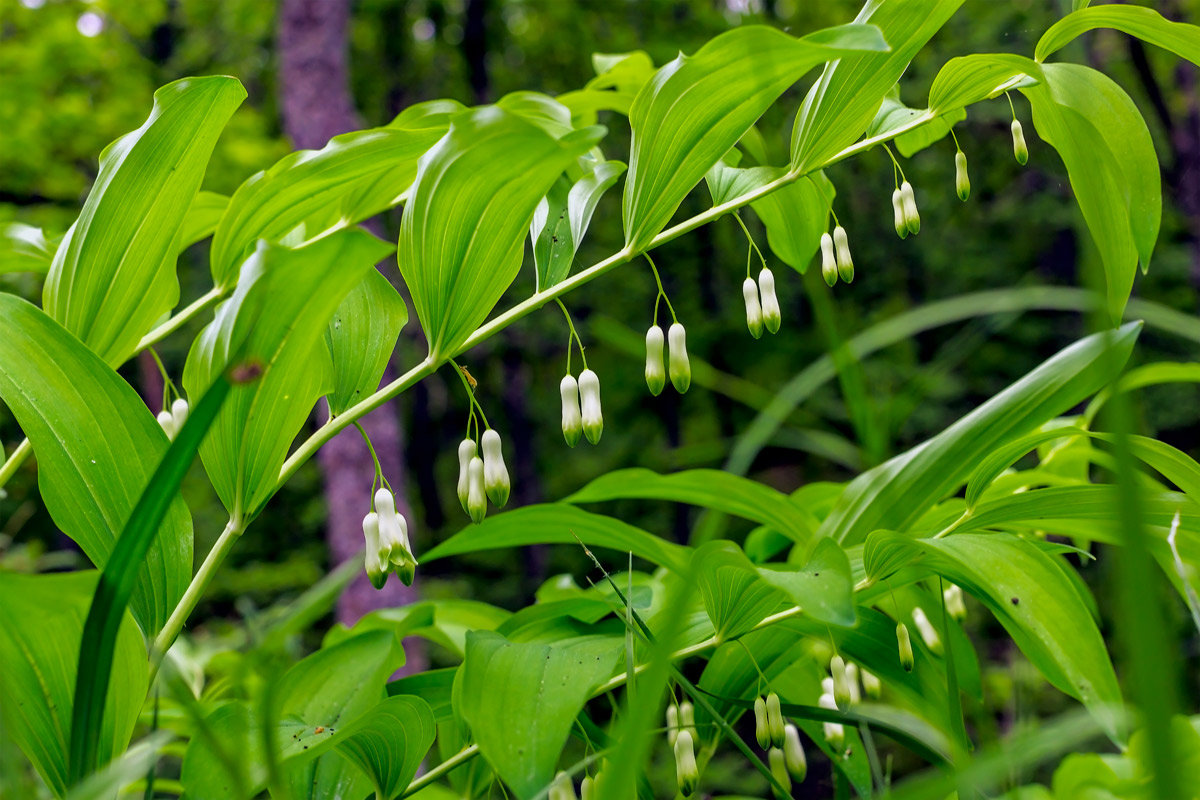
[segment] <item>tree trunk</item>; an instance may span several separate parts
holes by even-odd
[[[332,136],[362,127],[349,90],[347,28],[350,15],[350,0],[284,0],[281,6],[278,31],[279,83],[284,130],[297,148],[309,149],[322,147]],[[328,510],[326,534],[332,561],[339,564],[350,558],[359,558],[364,544],[361,521],[370,508],[374,466],[367,448],[355,428],[347,428],[319,450],[318,459],[324,475],[324,489]],[[395,404],[389,402],[359,421],[375,446],[383,470],[395,492],[398,510],[412,520],[405,490],[402,435]],[[360,574],[338,601],[337,620],[350,626],[369,610],[410,603],[417,597],[415,587],[405,587],[393,577],[381,591],[374,590],[364,574]],[[408,645],[408,671],[419,669],[423,658],[420,649]],[[383,380],[392,380],[390,366]]]

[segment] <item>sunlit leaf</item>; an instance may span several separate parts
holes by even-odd
[[[641,89],[630,110],[633,141],[624,198],[624,222],[627,247],[641,249],[664,228],[685,196],[787,88],[820,63],[862,51],[885,51],[886,45],[876,28],[866,25],[848,25],[819,31],[799,39],[763,26],[741,26],[716,37],[691,56],[681,55],[657,71],[653,79]]]
[[[529,800],[548,786],[573,723],[592,691],[612,674],[624,645],[622,637],[592,637],[552,644],[514,643],[491,631],[468,634],[466,656],[456,684],[456,708],[468,725],[483,755],[518,798]]]
[[[219,497],[236,521],[251,519],[272,494],[289,446],[319,398],[333,386],[329,350],[322,340],[331,316],[348,293],[391,248],[359,228],[338,231],[296,249],[263,243],[243,267],[235,294],[218,309],[215,319],[194,342],[184,370],[183,383],[192,399],[200,397],[227,366],[232,351],[244,339],[245,352],[262,372],[260,379],[235,387],[201,449],[202,460]]]
[[[370,777],[379,800],[392,800],[405,790],[434,741],[436,731],[433,713],[427,703],[419,697],[407,695],[389,697],[350,725],[350,730],[337,746],[336,751]]]
[[[852,480],[819,532],[849,545],[861,542],[873,529],[902,530],[937,502],[945,497],[965,481],[978,460],[1006,441],[1026,433],[1071,408],[1114,378],[1128,357],[1142,325],[1132,322],[1115,331],[1095,334],[1071,345],[934,437]]]
[[[530,229],[536,268],[538,291],[544,290],[562,281],[569,275],[574,257],[587,231],[597,204],[602,196],[624,173],[625,165],[618,161],[604,161],[597,164],[572,186],[561,176],[537,207]]]
[[[328,397],[331,413],[337,415],[376,390],[408,316],[406,305],[388,279],[377,270],[369,270],[360,283],[347,294],[330,319],[325,338],[331,352],[333,371],[333,391]]]
[[[179,292],[174,263],[181,243],[186,215],[198,190],[216,140],[231,115],[247,94],[235,78],[215,76],[181,79],[156,90],[151,115],[141,127],[110,144],[101,155],[99,173],[79,217],[58,248],[45,284],[43,303],[46,312],[113,366],[122,363],[157,320],[177,303]]]
[[[1042,61],[1084,32],[1100,28],[1112,28],[1139,38],[1146,42],[1163,48],[1191,62],[1200,64],[1200,29],[1192,24],[1168,21],[1152,8],[1128,5],[1103,5],[1092,8],[1084,8],[1088,4],[1076,2],[1075,11],[1052,25],[1039,40],[1035,50],[1035,60]]]
[[[402,219],[398,254],[400,267],[433,356],[448,357],[481,324],[516,276],[520,266],[525,233],[538,203],[569,164],[598,141],[603,129],[591,128],[575,131],[558,140],[516,114],[491,105],[456,115],[447,135],[419,161],[418,173]]]
[[[13,222],[0,228],[0,274],[12,272],[31,272],[43,274],[49,271],[59,241],[48,237],[43,229],[32,226]]]
[[[96,355],[42,311],[13,295],[0,294],[0,395],[31,442],[38,461],[38,479],[41,496],[57,527],[73,539],[97,567],[103,568],[138,499],[168,448],[167,437],[137,393]],[[178,602],[192,576],[192,519],[180,495],[175,494],[164,522],[144,558],[130,603],[135,618],[147,636],[157,632]]]
[[[858,139],[870,124],[885,97],[907,68],[913,57],[957,10],[964,0],[909,0],[897,3],[872,0],[865,4],[854,22],[876,25],[891,48],[887,52],[851,54],[829,64],[809,91],[796,118],[792,134],[791,167],[801,172],[808,172],[821,167],[831,158]]]

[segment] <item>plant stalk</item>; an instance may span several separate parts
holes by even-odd
[[[7,461],[0,465],[0,489],[4,488],[3,487],[32,452],[31,443],[27,437],[17,446],[9,457]]]
[[[181,327],[194,316],[221,297],[224,292],[221,288],[214,287],[182,310],[152,330],[137,343],[135,352],[139,352],[157,343]]]

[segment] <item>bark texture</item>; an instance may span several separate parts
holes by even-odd
[[[362,127],[349,88],[347,27],[350,19],[350,0],[283,0],[280,10],[278,40],[280,101],[285,132],[297,148],[321,148],[332,136]],[[326,537],[333,563],[359,557],[364,543],[361,522],[370,507],[374,466],[367,447],[353,426],[332,439],[318,452],[328,510]],[[412,522],[412,513],[407,500],[402,435],[395,404],[389,402],[360,421],[377,450],[382,469],[397,494],[397,508]],[[404,587],[394,577],[378,592],[361,573],[338,601],[337,620],[350,625],[370,610],[405,604],[417,598],[415,587]],[[408,670],[419,669],[423,659],[419,650],[408,646]],[[383,380],[392,380],[390,366]]]

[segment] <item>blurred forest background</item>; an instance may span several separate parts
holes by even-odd
[[[145,121],[155,87],[182,76],[221,73],[238,76],[250,93],[219,142],[204,188],[224,194],[295,147],[320,147],[334,133],[386,123],[409,104],[440,97],[481,104],[522,88],[557,94],[581,87],[593,74],[590,53],[645,50],[658,66],[736,24],[766,23],[798,34],[853,18],[858,0],[98,0],[0,0],[0,225],[17,220],[60,235],[77,214],[105,145]],[[728,216],[654,252],[678,315],[687,325],[696,378],[689,394],[649,397],[642,378],[642,334],[650,323],[655,284],[647,268],[633,264],[567,298],[604,389],[606,431],[599,447],[566,448],[559,427],[558,381],[565,372],[567,330],[561,314],[549,307],[464,357],[490,421],[504,435],[516,506],[561,498],[607,470],[637,465],[660,471],[723,465],[738,436],[787,381],[849,336],[922,305],[984,290],[1079,285],[1095,258],[1056,154],[1033,136],[1027,103],[1013,96],[1030,138],[1031,162],[1023,169],[1012,158],[1008,104],[1002,99],[975,107],[955,131],[970,161],[972,197],[965,205],[954,196],[953,145],[948,138],[904,163],[924,218],[921,235],[901,242],[892,230],[893,165],[880,149],[832,168],[837,213],[849,232],[859,277],[830,291],[811,268],[804,277],[773,259],[784,316],[782,333],[754,342],[745,329],[740,287],[746,256],[746,238]],[[1079,310],[992,314],[931,330],[850,365],[801,404],[753,461],[749,474],[786,492],[811,481],[842,481],[935,433],[1088,329]],[[199,636],[223,637],[265,609],[302,591],[359,548],[372,467],[353,430],[302,469],[240,542],[188,628]],[[1165,197],[1164,227],[1151,273],[1138,279],[1135,294],[1194,316],[1200,284],[1200,108],[1196,69],[1120,35],[1098,32],[1081,37],[1068,56],[1107,71],[1135,98],[1148,120],[1162,161]],[[446,369],[369,418],[389,475],[409,503],[418,556],[468,523],[455,497],[456,447],[463,435],[468,407],[457,379]],[[931,80],[945,60],[974,50],[1031,53],[1039,34],[1070,8],[1070,0],[969,0],[909,70],[901,89],[907,105],[923,106]],[[563,546],[447,560],[418,569],[417,595],[477,599],[511,608],[531,601],[543,581],[587,571],[582,553]],[[36,464],[24,464],[0,501],[0,568],[33,571],[80,564],[84,558],[54,528],[36,492]],[[1158,386],[1145,394],[1142,430],[1200,457],[1200,409],[1194,385]],[[685,540],[696,515],[687,508],[629,502],[610,511],[654,533]],[[223,527],[223,513],[198,464],[184,491],[196,521],[198,560]],[[620,192],[605,197],[578,258],[586,266],[621,247]],[[806,81],[786,94],[760,125],[772,161],[781,164]],[[207,243],[185,251],[178,265],[184,303],[208,288]],[[350,623],[368,608],[411,598],[392,589],[378,596],[360,579],[338,607],[341,620]],[[1141,339],[1140,360],[1195,357],[1185,341],[1150,327]],[[126,364],[123,373],[157,412],[162,381],[149,357]],[[176,381],[202,318],[161,347],[160,355]],[[1021,670],[993,670],[984,682],[1000,706],[1009,703]],[[40,300],[40,276],[0,271],[0,288]],[[401,370],[420,358],[425,344],[411,321],[393,361]],[[1197,1],[1173,0],[1152,4],[1169,17],[1197,22]],[[0,439],[11,452],[21,434],[0,406]],[[375,220],[377,233],[395,239],[399,212]],[[690,216],[710,202],[701,186],[680,212]],[[629,141],[626,121],[608,113],[616,142]],[[512,301],[534,290],[530,271],[514,285]],[[769,257],[761,227],[748,209],[742,216]],[[1104,581],[1104,562],[1084,572],[1093,581]],[[440,663],[433,646],[414,660]],[[381,266],[398,283],[395,263]],[[988,653],[1002,663],[1016,654]]]

